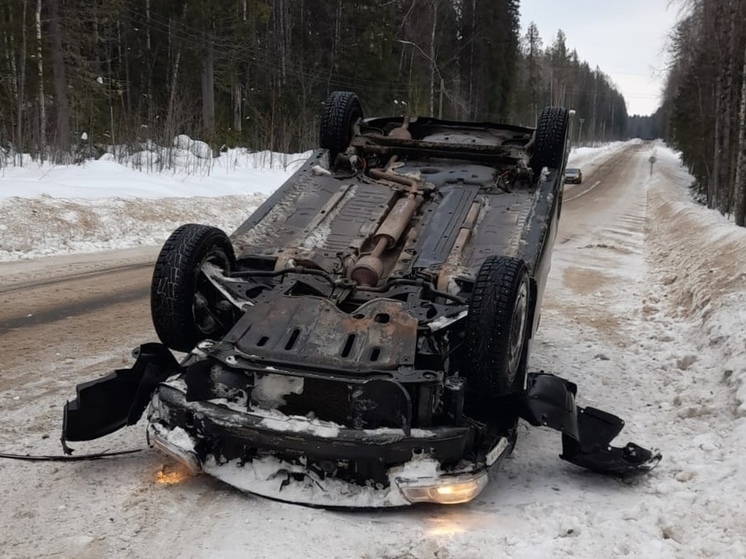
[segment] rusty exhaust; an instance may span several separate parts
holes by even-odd
[[[419,208],[423,200],[419,190],[417,180],[373,168],[369,173],[373,178],[389,180],[410,187],[407,195],[396,202],[373,237],[374,248],[369,254],[362,257],[350,271],[350,278],[361,286],[374,286],[378,284],[383,273],[383,263],[381,259],[382,254],[396,245],[411,219]]]

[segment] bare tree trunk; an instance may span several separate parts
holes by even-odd
[[[744,59],[741,89],[741,98],[739,114],[739,125],[738,158],[736,166],[736,173],[734,193],[734,216],[736,225],[742,226],[746,226],[746,46],[744,49]]]
[[[181,57],[181,48],[177,47],[171,79],[167,112],[166,131],[167,139],[169,142],[173,140],[176,131],[175,122],[175,109],[176,95]],[[185,20],[189,3],[185,3],[182,12],[182,22]],[[172,24],[169,20],[169,43],[173,43],[172,36]]]
[[[25,94],[26,42],[26,28],[27,6],[27,0],[23,0],[22,8],[21,31],[22,35],[21,48],[19,55],[18,68],[18,102],[17,115],[16,138],[16,148],[19,154],[19,165],[21,165],[23,160],[22,154],[24,141],[23,134],[23,123],[25,99]]]
[[[17,55],[16,51],[15,38],[13,33],[4,33],[3,40],[4,44],[1,52],[6,58],[8,67],[3,74],[8,75],[6,79],[9,83],[7,87],[9,95],[12,95],[15,102],[15,107],[20,107],[20,102],[18,99],[18,82]],[[6,138],[15,138],[16,118],[9,106],[8,111],[7,125],[9,126],[9,130],[3,131]],[[3,7],[7,12],[7,24],[10,29],[14,29],[15,23],[13,16],[13,6],[9,4]]]
[[[429,104],[430,116],[435,116],[434,107],[434,92],[436,76],[436,43],[437,21],[438,8],[439,0],[432,0],[431,4],[432,16],[432,23],[430,41],[430,61],[431,65],[430,72],[430,77],[429,90],[430,95]]]
[[[176,54],[172,72],[167,113],[167,132],[170,141],[175,133],[175,125],[174,121],[176,90],[178,79],[181,55],[181,50],[179,49]]]
[[[234,75],[232,88],[233,102],[233,127],[235,132],[239,134],[242,132],[242,88],[237,70]]]
[[[152,70],[153,62],[152,50],[151,31],[151,0],[146,0],[146,63],[147,105],[147,116],[149,129],[152,128],[155,114],[155,110],[153,98],[153,74]]]
[[[327,83],[327,90],[331,90],[331,81],[333,74],[335,65],[337,49],[340,41],[342,17],[342,0],[338,0],[336,8],[335,16],[334,33],[332,45]]]
[[[214,84],[214,47],[212,30],[204,35],[203,71],[202,74],[202,105],[203,131],[205,135],[205,139],[209,141],[212,137],[215,131],[215,107]]]
[[[734,116],[733,97],[734,83],[733,61],[736,49],[735,39],[736,31],[736,17],[735,0],[727,0],[722,2],[724,15],[723,28],[726,31],[721,49],[721,66],[720,70],[723,74],[723,87],[721,104],[722,108],[722,136],[720,140],[720,151],[715,153],[720,159],[718,204],[717,208],[723,214],[729,213],[731,206],[731,196],[733,187],[731,183],[733,176],[731,164],[732,160],[732,123]]]
[[[70,151],[70,121],[66,79],[62,47],[62,38],[59,11],[59,0],[48,0],[49,12],[49,27],[51,43],[53,77],[56,103],[57,145],[60,151]]]
[[[478,110],[476,99],[476,92],[474,74],[475,54],[476,34],[476,21],[477,17],[476,12],[476,0],[472,0],[471,40],[470,49],[469,78],[469,82],[468,101],[471,108],[471,112],[468,116],[469,119],[475,119]]]
[[[713,171],[712,179],[708,185],[708,207],[722,211],[723,206],[727,203],[727,147],[728,129],[730,124],[727,118],[729,110],[728,76],[730,72],[728,56],[728,35],[730,28],[726,21],[728,14],[723,0],[712,3],[712,34],[714,40],[716,76],[715,81],[715,129]]]
[[[44,83],[43,58],[41,17],[42,5],[42,0],[37,0],[37,5],[35,17],[37,48],[37,53],[38,84],[39,122],[39,146],[40,156],[43,158],[46,145],[46,113]]]
[[[729,110],[727,116],[728,120],[727,153],[727,174],[726,181],[728,188],[727,206],[723,210],[731,214],[734,210],[736,187],[735,176],[737,172],[737,162],[739,143],[739,130],[738,126],[739,110],[739,95],[740,85],[737,79],[741,62],[739,58],[741,47],[746,36],[741,30],[745,21],[742,6],[745,0],[730,0],[728,60],[728,88],[729,92],[728,101]]]

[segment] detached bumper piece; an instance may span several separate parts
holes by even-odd
[[[76,389],[77,395],[76,399],[66,403],[64,409],[62,435],[62,447],[68,455],[73,451],[66,446],[65,441],[88,441],[107,435],[125,426],[137,423],[145,409],[155,388],[169,377],[179,371],[179,366],[170,351],[161,344],[151,343],[140,346],[132,352],[137,361],[131,369],[119,369],[102,378],[78,385]]]
[[[663,457],[659,451],[645,449],[631,442],[623,447],[611,447],[610,442],[621,432],[625,421],[609,413],[590,407],[584,408],[576,405],[577,386],[573,383],[547,373],[534,373],[529,375],[528,389],[521,416],[532,425],[549,427],[562,433],[563,448],[562,459],[595,472],[614,475],[634,475],[644,473],[655,467]]]

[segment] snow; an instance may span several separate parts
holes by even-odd
[[[409,481],[414,482],[431,481],[440,477],[440,465],[436,460],[420,457],[415,457],[404,465],[391,469],[388,475],[390,487],[384,488],[356,485],[336,479],[311,477],[303,467],[285,462],[270,456],[266,456],[241,465],[238,459],[225,464],[218,464],[211,458],[204,466],[204,471],[238,488],[252,493],[290,502],[299,501],[320,506],[360,508],[401,507],[409,504],[398,487],[398,482]],[[296,480],[290,475],[294,472],[307,475],[301,480]]]
[[[591,147],[583,146],[573,148],[568,159],[567,168],[579,168],[586,173],[591,168],[595,167],[604,162],[612,155],[620,150],[623,146],[633,144],[640,144],[642,140],[633,140],[626,142],[613,142],[601,145],[600,147]]]
[[[182,161],[178,152],[140,151],[118,164],[114,155],[75,166],[57,166],[26,161],[23,167],[10,165],[0,168],[0,261],[17,260],[68,253],[89,252],[160,244],[181,224],[190,222],[210,224],[231,232],[307,158],[309,154],[250,153],[245,150],[231,150],[206,163],[187,152]],[[137,169],[151,169],[161,158],[173,157],[177,164],[173,171],[147,173]]]
[[[303,377],[295,377],[279,374],[274,374],[258,375],[255,375],[255,386],[251,394],[252,402],[256,405],[270,409],[280,407],[285,404],[284,396],[292,394],[302,394],[304,386],[304,381]]]
[[[558,236],[537,339],[534,343],[531,368],[554,372],[579,384],[578,402],[619,414],[627,423],[616,445],[630,441],[662,449],[664,461],[650,474],[627,482],[594,475],[559,460],[560,442],[555,432],[521,425],[516,449],[478,499],[469,505],[448,508],[418,507],[404,511],[344,513],[304,508],[236,493],[202,476],[163,489],[146,477],[166,460],[146,451],[123,460],[56,466],[31,480],[2,463],[7,507],[0,517],[7,556],[152,556],[160,553],[175,557],[297,557],[301,548],[306,556],[404,559],[578,557],[745,557],[746,549],[746,327],[746,230],[690,201],[688,187],[692,180],[674,152],[660,144],[637,143],[635,154],[623,170],[625,196],[584,207],[581,196],[563,211],[563,222],[583,224]],[[293,171],[265,155],[228,153],[196,165],[193,153],[176,172],[144,173],[113,157],[73,167],[39,166],[25,159],[23,167],[4,166],[0,179],[0,260],[24,260],[49,255],[159,244],[177,225],[191,220],[232,229]],[[36,413],[43,397],[11,388],[0,393],[4,419],[11,428],[4,441],[29,452],[54,453],[52,442],[33,440],[31,434],[59,429],[59,408]],[[628,143],[574,150],[569,165],[581,167],[586,176],[630,147]],[[141,425],[114,435],[101,448],[123,448],[144,439]],[[98,362],[76,358],[58,364],[53,375]],[[654,153],[657,159],[651,177],[648,159]],[[37,490],[40,502],[23,506]],[[574,186],[567,191],[565,200],[581,191]],[[27,426],[19,417],[36,417]]]

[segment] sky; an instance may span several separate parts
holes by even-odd
[[[569,50],[576,49],[580,59],[589,63],[592,68],[598,67],[611,78],[625,98],[629,114],[649,115],[658,109],[667,59],[665,51],[668,35],[678,18],[679,10],[677,5],[669,6],[671,0],[616,0],[612,1],[586,0],[520,0],[522,34],[532,20],[536,24],[545,47],[551,45],[560,29],[565,33]]]

